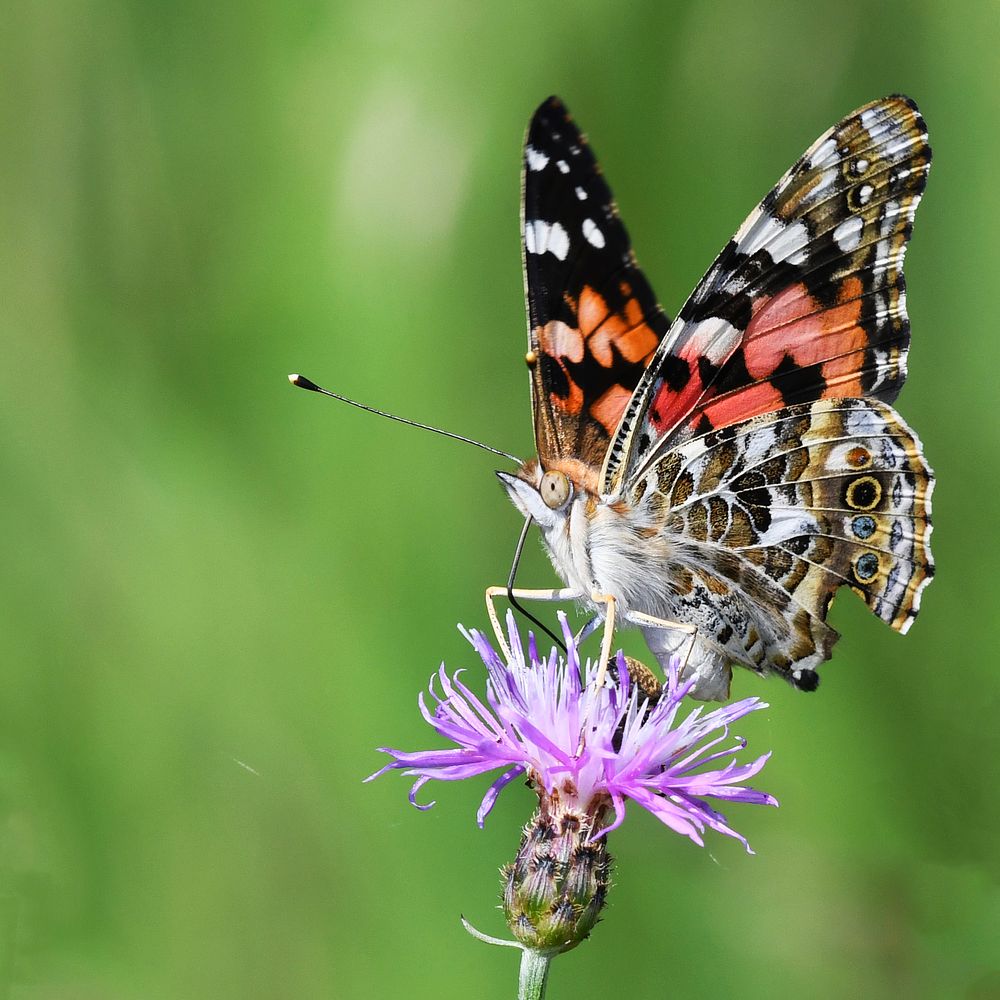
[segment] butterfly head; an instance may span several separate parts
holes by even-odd
[[[580,463],[572,460],[557,461],[546,467],[536,460],[527,461],[514,475],[498,471],[497,475],[515,506],[524,516],[530,516],[544,529],[551,529],[564,523],[575,503],[586,499],[588,495],[594,492],[589,481],[594,475]]]

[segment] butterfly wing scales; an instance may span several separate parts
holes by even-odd
[[[631,488],[630,497],[637,507],[659,512],[665,533],[673,539],[681,572],[673,571],[681,596],[713,619],[701,625],[728,657],[756,670],[779,672],[801,686],[815,686],[815,667],[828,657],[837,635],[825,622],[836,589],[845,585],[860,595],[873,612],[898,631],[906,632],[918,611],[921,592],[934,574],[929,547],[932,475],[914,435],[890,405],[873,400],[843,399],[795,405],[694,438],[661,458]]]
[[[602,491],[612,493],[654,460],[659,452],[698,434],[789,405],[818,399],[867,396],[885,401],[894,400],[904,380],[909,331],[902,266],[914,214],[924,187],[931,156],[924,122],[912,101],[901,96],[877,101],[851,114],[817,140],[746,220],[685,304],[643,377],[608,452],[602,475]]]
[[[539,107],[532,119],[525,142],[522,184],[523,264],[528,313],[531,389],[536,448],[544,465],[563,458],[575,458],[599,470],[618,421],[669,324],[632,253],[631,244],[610,191],[587,142],[558,98],[550,98]]]

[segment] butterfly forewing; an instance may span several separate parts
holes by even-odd
[[[529,354],[536,447],[543,463],[571,457],[599,469],[620,417],[669,324],[635,259],[611,192],[586,141],[559,100],[551,97],[538,108],[529,127],[524,150],[522,201],[523,254],[529,330]]]
[[[931,160],[925,125],[912,100],[893,96],[859,109],[817,140],[750,215],[690,297],[657,352],[629,406],[608,455],[602,479],[604,492],[612,492],[644,469],[659,454],[693,436],[793,404],[827,398],[868,397],[891,402],[904,381],[909,332],[902,268],[905,249]]]

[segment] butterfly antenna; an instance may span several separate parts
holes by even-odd
[[[468,437],[430,425],[398,416],[354,400],[326,389],[299,374],[290,374],[288,378],[292,385],[339,400],[366,411],[414,427],[430,431],[443,436],[470,444],[489,452],[507,459],[519,465],[523,464],[521,459],[509,453]]]
[[[507,598],[512,607],[532,622],[545,633],[565,652],[567,652],[565,642],[537,618],[523,607],[516,599],[513,592],[516,575],[527,534],[533,519],[528,514],[520,533],[507,583]]]

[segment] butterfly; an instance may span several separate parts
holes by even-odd
[[[838,634],[826,621],[835,592],[847,585],[893,630],[908,631],[934,569],[929,547],[933,475],[917,438],[892,406],[904,382],[910,334],[902,262],[932,158],[925,124],[913,101],[894,95],[862,107],[824,133],[767,194],[724,248],[671,323],[638,265],[610,189],[587,142],[557,97],[543,102],[531,120],[524,148],[522,188],[523,263],[529,328],[527,356],[537,458],[499,476],[517,509],[537,523],[552,564],[571,595],[602,618],[637,624],[661,666],[683,648],[694,698],[728,698],[732,664],[783,677],[801,690],[813,690]]]

